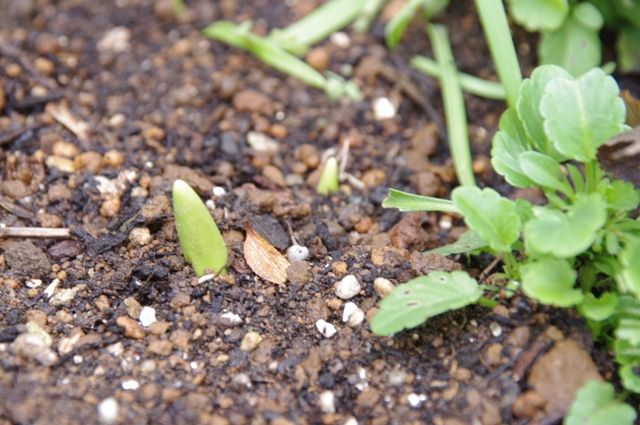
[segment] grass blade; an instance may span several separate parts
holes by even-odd
[[[458,76],[461,86],[464,91],[474,95],[490,99],[499,100],[506,100],[506,92],[502,83],[485,80],[459,71]],[[441,71],[439,65],[434,61],[428,58],[421,56],[414,56],[411,60],[411,66],[425,74],[431,77],[439,79],[441,75]]]
[[[461,185],[468,186],[476,186],[472,168],[470,148],[468,139],[466,114],[461,86],[447,34],[446,27],[435,24],[428,24],[427,30],[441,73],[440,80],[447,127],[448,137],[451,154],[458,179]]]

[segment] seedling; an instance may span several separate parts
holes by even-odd
[[[325,163],[323,168],[321,174],[316,190],[318,194],[325,196],[331,193],[338,191],[339,187],[339,174],[338,163],[335,157],[330,157]]]
[[[299,80],[310,86],[324,91],[330,99],[347,98],[358,102],[362,97],[360,91],[354,83],[346,80],[340,76],[330,73],[324,76],[298,57],[306,52],[310,46],[322,40],[335,31],[351,23],[358,16],[366,0],[330,0],[300,20],[283,29],[274,29],[268,37],[261,37],[251,32],[251,22],[244,22],[240,25],[226,21],[219,21],[211,24],[203,30],[203,36],[223,42],[237,48],[247,51],[266,64]]]
[[[184,180],[176,180],[173,185],[172,195],[174,215],[179,242],[185,259],[191,264],[197,276],[199,277],[209,273],[224,273],[224,268],[227,262],[227,249],[219,230],[211,216],[209,211],[195,191]]]
[[[490,188],[458,187],[453,191],[450,201],[392,191],[382,205],[408,211],[445,211],[462,215],[470,231],[454,244],[439,250],[444,253],[472,253],[482,251],[501,256],[510,288],[521,288],[526,295],[541,303],[561,307],[576,307],[584,317],[595,335],[610,343],[619,364],[622,383],[628,390],[640,393],[640,296],[640,220],[631,218],[633,212],[640,204],[640,192],[629,183],[606,176],[597,162],[597,148],[609,139],[625,130],[625,108],[615,81],[597,67],[576,79],[561,67],[546,65],[538,68],[520,85],[516,102],[502,115],[492,149],[492,165],[512,186],[523,188],[532,187],[540,189],[549,202],[543,206],[535,206],[525,200],[510,200]],[[385,335],[416,326],[435,314],[485,300],[482,295],[496,293],[496,288],[480,284],[459,273],[431,275],[398,286],[391,295],[383,300],[370,326],[375,333]]]

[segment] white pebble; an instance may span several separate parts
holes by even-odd
[[[309,252],[308,248],[300,245],[294,244],[287,249],[287,257],[290,262],[302,261],[306,260],[309,256]]]
[[[223,324],[230,326],[234,326],[239,324],[242,323],[242,319],[239,315],[232,312],[224,312],[220,317]]]
[[[349,48],[351,40],[348,34],[344,32],[340,31],[333,33],[330,38],[330,41],[335,45],[340,48],[345,49]]]
[[[247,135],[247,142],[255,151],[260,152],[275,153],[279,150],[279,146],[278,142],[270,138],[264,134],[256,132],[249,132]]]
[[[318,331],[326,338],[330,338],[335,335],[337,331],[336,330],[335,326],[330,323],[329,323],[322,319],[319,319],[315,324]]]
[[[100,422],[104,424],[111,424],[116,422],[118,417],[118,412],[119,408],[117,400],[112,397],[110,397],[103,400],[99,403],[97,408]]]
[[[107,52],[120,53],[129,50],[130,46],[129,40],[131,35],[130,30],[123,26],[115,27],[107,31],[97,43],[98,52]]]
[[[44,293],[47,298],[51,298],[60,282],[60,280],[56,278],[45,288]]]
[[[327,413],[335,413],[335,397],[333,391],[323,391],[319,396],[319,407],[322,412]]]
[[[340,298],[344,300],[350,299],[357,295],[360,292],[361,288],[360,284],[357,279],[354,275],[346,275],[343,279],[336,283],[335,288],[336,295]]]
[[[393,118],[396,114],[396,108],[393,104],[388,98],[384,97],[380,97],[375,100],[373,104],[374,117],[377,121]]]
[[[31,279],[26,282],[26,286],[30,288],[36,288],[41,286],[42,284],[42,280],[38,279]]]
[[[212,193],[214,197],[221,197],[225,195],[226,195],[226,191],[224,187],[218,186],[214,186],[212,190]]]
[[[258,333],[254,331],[250,331],[245,334],[241,342],[240,350],[246,352],[250,352],[254,350],[259,346],[262,341],[262,336]]]
[[[133,379],[129,380],[123,381],[121,385],[124,390],[136,390],[140,387],[140,383],[136,380]]]
[[[358,425],[358,421],[353,417],[349,417],[344,423],[343,425]]]
[[[209,199],[210,200],[205,201],[205,205],[209,210],[214,211],[216,207],[215,208],[215,204],[213,200]]]
[[[93,176],[96,183],[96,189],[103,195],[117,195],[119,192],[117,187],[114,181],[104,176]]]
[[[144,246],[149,244],[151,242],[152,238],[151,234],[149,229],[145,227],[136,227],[131,230],[129,236],[129,240],[134,243],[140,246]]]
[[[394,288],[393,283],[387,279],[382,277],[379,277],[374,280],[373,287],[376,294],[382,298],[386,297]]]
[[[343,322],[347,323],[351,327],[355,327],[361,324],[365,317],[364,311],[358,307],[355,303],[351,302],[347,302],[344,306],[342,318]]]
[[[497,323],[495,322],[491,322],[489,326],[490,328],[491,333],[494,337],[498,337],[502,334],[502,330],[501,326]]]
[[[427,396],[423,394],[418,394],[412,393],[407,396],[407,400],[411,406],[412,407],[417,407],[427,399]]]
[[[211,280],[217,275],[214,274],[206,274],[198,278],[198,283],[201,284]]]
[[[146,306],[141,309],[139,317],[139,320],[142,326],[147,327],[156,322],[157,321],[156,317],[156,313],[155,309],[151,307]]]

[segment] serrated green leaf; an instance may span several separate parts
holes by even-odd
[[[594,241],[598,230],[606,223],[606,204],[600,195],[596,193],[586,195],[582,194],[578,196],[574,205],[565,213],[546,207],[541,207],[533,210],[537,217],[527,222],[524,228],[525,243],[528,249],[536,255],[551,255],[561,258],[567,258],[577,256],[589,248]]]
[[[478,234],[495,250],[501,252],[509,252],[512,243],[520,237],[521,221],[516,209],[514,202],[502,197],[494,190],[489,188],[481,189],[474,187],[457,187],[452,193],[452,200],[463,215],[465,222],[470,229]]]
[[[637,209],[640,203],[640,192],[636,190],[634,184],[620,180],[608,181],[610,180],[603,180],[597,189],[604,197],[610,209],[614,211],[631,211]]]
[[[623,100],[619,96],[619,89],[614,79],[606,75],[600,68],[595,68],[575,80],[563,78],[555,78],[546,85],[540,105],[540,111],[544,119],[544,129],[547,136],[552,142],[556,150],[572,159],[583,162],[587,162],[596,159],[597,149],[610,138],[624,131],[625,107]]]
[[[622,268],[618,277],[618,281],[622,288],[640,297],[640,242],[636,239],[626,245],[619,258]]]
[[[614,313],[618,303],[618,297],[616,293],[611,292],[607,292],[596,298],[593,294],[587,294],[578,308],[581,314],[591,320],[598,321],[602,321],[607,319]]]
[[[548,31],[557,29],[562,23],[567,15],[569,10],[569,5],[567,0],[510,0],[509,2],[511,15],[516,22],[524,27],[531,32],[542,30]]]
[[[457,241],[452,243],[429,251],[444,256],[455,254],[467,253],[487,247],[487,242],[478,234],[472,231],[467,231],[461,235]]]
[[[566,260],[551,257],[541,260],[525,264],[521,266],[522,288],[527,295],[543,303],[560,307],[569,307],[580,303],[583,299],[583,295],[581,291],[573,288],[577,274]]]
[[[539,152],[530,151],[519,154],[518,161],[521,169],[526,176],[540,186],[550,189],[561,191],[565,190],[566,185],[560,164],[552,158]]]
[[[419,277],[398,286],[387,296],[381,301],[379,309],[371,321],[371,330],[378,335],[390,335],[405,329],[413,328],[423,323],[430,317],[474,303],[480,298],[482,292],[476,281],[463,271],[449,272],[433,272],[426,276]]]
[[[636,372],[640,370],[640,362],[636,362],[635,364],[629,364],[622,366],[619,370],[619,375],[621,379],[624,388],[637,394],[640,394],[640,375]],[[631,421],[626,423],[632,424],[635,419],[635,414]],[[621,422],[608,422],[608,424],[619,423]],[[615,420],[614,417],[610,419]]]
[[[452,201],[433,197],[422,196],[401,191],[394,189],[389,189],[389,193],[381,205],[385,208],[397,208],[402,212],[425,211],[437,211],[459,213],[459,210]]]
[[[609,383],[594,381],[590,381],[578,390],[574,400],[568,411],[563,423],[565,425],[633,425],[636,417],[636,413],[632,407],[615,399],[614,387]]]
[[[538,66],[533,72],[530,78],[523,81],[520,87],[518,98],[516,106],[517,115],[531,142],[537,151],[550,156],[558,161],[562,161],[567,158],[557,152],[545,133],[543,116],[540,111],[540,103],[545,91],[546,85],[552,80],[558,78],[571,78],[570,74],[562,68],[554,65]]]
[[[176,229],[182,251],[186,260],[191,263],[196,274],[200,276],[208,272],[218,273],[222,272],[227,262],[227,249],[224,241],[215,223],[208,210],[195,191],[185,182],[181,180],[176,180],[173,185],[172,195]]]
[[[599,29],[597,25],[598,21],[594,16],[600,16],[600,23],[602,23],[602,18],[596,8],[588,3],[581,3],[574,7],[572,12],[560,28],[551,32],[543,32],[538,48],[539,59],[542,64],[553,64],[561,66],[575,76],[579,76],[590,69],[599,65],[601,58],[601,46],[598,34]]]

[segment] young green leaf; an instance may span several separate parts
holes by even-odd
[[[521,169],[525,175],[541,187],[559,191],[568,191],[569,187],[564,177],[559,163],[552,158],[538,152],[530,151],[522,153],[518,157],[518,161]]]
[[[618,297],[616,293],[612,292],[607,292],[596,298],[593,294],[590,293],[585,296],[581,304],[578,305],[578,309],[582,315],[591,320],[598,321],[602,321],[608,319],[615,311],[618,305]]]
[[[548,31],[557,29],[562,23],[567,15],[569,10],[569,5],[567,0],[509,0],[510,10],[510,14],[517,23],[525,27],[528,31],[532,32],[541,30]]]
[[[627,389],[636,393],[640,393],[640,376],[637,372],[640,368],[640,361],[633,364],[624,365],[620,368],[619,373],[622,383],[623,387]],[[606,422],[606,424],[612,424],[625,423],[632,424],[635,419],[635,413],[634,416],[630,416],[631,421],[627,422]],[[612,420],[616,420],[615,418],[611,418]]]
[[[227,262],[227,249],[224,241],[208,210],[194,190],[185,182],[181,180],[176,180],[173,185],[172,195],[176,229],[183,254],[186,260],[192,265],[196,275],[201,276],[207,273],[221,273]]]
[[[520,237],[521,221],[513,202],[500,196],[495,190],[489,188],[481,189],[474,187],[458,187],[452,193],[452,200],[463,215],[465,222],[470,229],[478,234],[495,250],[501,252],[509,252],[512,243]]]
[[[637,209],[640,203],[640,192],[636,189],[632,183],[626,182],[619,180],[610,181],[608,180],[603,180],[597,190],[604,196],[610,210],[618,212],[629,211]]]
[[[578,196],[574,205],[565,213],[546,207],[541,207],[534,209],[536,217],[524,225],[524,233],[526,245],[529,251],[536,255],[551,255],[561,258],[568,258],[576,256],[588,249],[594,241],[598,230],[606,223],[606,204],[600,195],[596,193],[586,195],[582,194]]]
[[[636,317],[629,317],[620,319],[616,328],[615,334],[618,339],[624,340],[633,346],[640,346],[640,320]]]
[[[622,288],[640,297],[640,240],[635,239],[626,246],[619,257],[622,268],[618,276],[618,280]]]
[[[409,0],[393,17],[387,24],[385,27],[385,39],[388,49],[394,49],[402,38],[404,31],[407,26],[416,13],[419,7],[429,0]]]
[[[532,144],[539,152],[550,156],[560,162],[567,158],[557,152],[546,136],[543,117],[540,111],[540,102],[545,92],[545,88],[549,82],[555,79],[566,78],[571,78],[570,74],[562,68],[554,65],[538,66],[533,72],[530,78],[523,81],[520,87],[516,109],[518,117],[527,133]]]
[[[303,54],[312,45],[321,41],[334,32],[346,26],[354,20],[362,10],[365,0],[329,0],[304,17],[283,29],[279,30],[275,30],[269,35],[269,39],[275,42],[283,49],[298,55]]]
[[[612,424],[621,425],[631,425],[634,423],[636,416],[634,409],[629,405],[615,399],[614,388],[610,383],[590,381],[578,390],[575,398],[562,425],[608,425]]]
[[[526,137],[524,130],[514,110],[510,107],[502,116],[500,122],[500,129],[494,137],[491,154],[491,163],[497,173],[501,175],[513,186],[522,188],[535,186],[534,182],[524,173],[520,165],[519,160],[520,155],[528,151],[529,147],[527,146]]]
[[[429,318],[447,311],[464,307],[477,301],[483,294],[476,281],[464,272],[456,271],[451,273],[443,272],[433,272],[426,276],[419,277],[398,286],[387,296],[381,301],[379,309],[371,321],[371,330],[378,335],[390,335],[405,329],[413,328],[421,324]]]
[[[327,195],[334,192],[337,192],[339,188],[339,173],[337,160],[333,157],[330,157],[326,162],[322,170],[321,174],[316,190],[318,194],[326,196]]]
[[[596,8],[589,3],[583,2],[576,5],[570,15],[564,22],[562,26],[553,32],[543,32],[538,48],[538,54],[541,63],[559,65],[566,69],[574,76],[579,76],[590,69],[599,65],[601,58],[601,46],[598,32],[603,22],[602,17]]]
[[[455,254],[468,253],[488,246],[487,242],[479,235],[472,231],[467,231],[461,235],[457,241],[429,251],[444,256]]]
[[[528,296],[537,300],[545,304],[554,305],[560,307],[569,307],[580,303],[583,299],[583,295],[581,291],[573,288],[577,274],[566,260],[549,257],[542,260],[529,263],[522,265],[520,269],[522,280],[522,289]]]
[[[544,120],[544,127],[545,133],[556,149],[566,157],[582,162],[587,162],[596,159],[597,149],[609,139],[624,130],[625,110],[624,102],[619,96],[619,89],[614,79],[606,75],[600,68],[595,68],[575,80],[564,78],[554,78],[545,86],[544,93],[540,103],[540,112]]]
[[[460,213],[459,210],[452,201],[443,199],[412,194],[394,189],[389,189],[389,193],[381,205],[385,208],[397,208],[402,212],[427,211],[438,211],[445,212]]]

